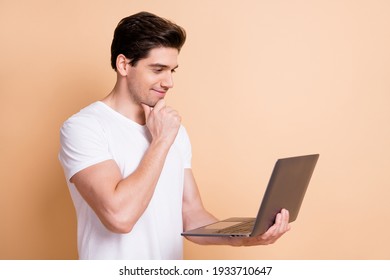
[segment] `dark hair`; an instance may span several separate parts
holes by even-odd
[[[176,48],[179,52],[185,41],[186,37],[185,29],[168,20],[147,12],[141,12],[122,19],[118,24],[115,30],[111,48],[111,65],[114,70],[116,70],[116,60],[118,55],[122,54],[129,59],[132,66],[135,66],[139,60],[147,57],[151,49],[159,47],[165,47]]]

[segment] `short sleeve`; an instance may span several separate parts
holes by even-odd
[[[180,153],[183,161],[184,167],[185,168],[191,168],[192,166],[191,162],[192,160],[192,149],[191,144],[188,133],[187,132],[184,126],[181,126],[178,133],[177,139],[177,144],[180,150]]]
[[[59,159],[63,167],[66,178],[69,181],[72,176],[78,172],[90,166],[106,160],[113,159],[109,152],[107,137],[101,124],[94,118],[90,116],[73,116],[64,123],[60,131],[60,144]]]

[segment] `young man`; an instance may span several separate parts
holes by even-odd
[[[78,249],[80,259],[182,259],[182,231],[217,221],[203,206],[191,168],[191,145],[185,129],[181,124],[179,113],[166,105],[164,99],[169,89],[173,87],[173,74],[178,65],[178,54],[185,41],[185,31],[176,24],[149,13],[141,12],[121,20],[115,31],[111,49],[111,64],[117,75],[117,81],[113,89],[103,100],[93,103],[68,119],[61,128],[61,147],[59,155],[76,210],[78,221]],[[254,238],[188,238],[198,244],[226,244],[235,246],[272,244],[289,229],[288,212],[283,210],[278,215],[275,223],[264,235]]]

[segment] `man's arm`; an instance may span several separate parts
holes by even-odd
[[[277,240],[290,229],[289,220],[289,214],[287,210],[283,209],[280,213],[277,214],[275,224],[269,228],[267,232],[257,237],[241,238],[219,237],[200,237],[186,236],[187,239],[198,244],[207,245],[221,245],[244,246],[265,245],[274,243]],[[185,173],[183,201],[183,219],[184,231],[189,230],[215,222],[219,221],[205,209],[201,200],[200,194],[191,169],[186,169]]]
[[[131,231],[133,227],[147,207],[152,197],[163,167],[168,152],[176,136],[180,126],[180,118],[176,112],[170,108],[165,106],[164,100],[162,100],[158,102],[153,110],[145,106],[145,115],[148,128],[152,136],[152,140],[150,145],[139,165],[135,171],[127,177],[123,179],[117,164],[112,160],[105,161],[94,165],[82,170],[77,173],[70,179],[75,185],[82,196],[95,212],[103,224],[110,230],[117,233],[126,233]]]

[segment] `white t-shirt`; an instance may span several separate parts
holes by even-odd
[[[81,196],[74,185],[69,181],[72,176],[83,169],[100,162],[111,159],[116,162],[124,178],[131,174],[137,167],[149,146],[150,138],[147,128],[136,123],[117,112],[102,102],[98,101],[88,106],[68,119],[61,128],[61,145],[59,156],[76,210],[78,223],[78,250],[80,259],[182,259],[183,241],[180,234],[183,228],[182,219],[182,202],[184,175],[184,168],[191,168],[191,145],[185,128],[181,126],[178,134],[169,152],[153,196],[146,210],[135,225],[129,234],[117,234],[106,229],[97,216]]]

